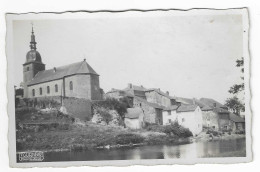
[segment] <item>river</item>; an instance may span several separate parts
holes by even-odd
[[[245,138],[240,139],[224,140],[213,141],[207,142],[194,142],[190,144],[180,145],[165,145],[145,146],[125,148],[115,149],[109,149],[80,151],[64,152],[50,152],[44,154],[44,162],[67,161],[87,161],[110,160],[127,160],[150,159],[162,159],[185,158],[191,158],[195,157],[199,158],[214,157],[246,157],[246,145]]]

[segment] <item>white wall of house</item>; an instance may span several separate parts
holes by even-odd
[[[141,127],[140,122],[138,118],[135,119],[125,118],[125,121],[124,121],[127,128],[134,129],[140,129]]]
[[[167,125],[170,124],[171,120],[173,122],[177,119],[179,124],[184,127],[189,129],[194,135],[199,134],[201,131],[202,133],[202,114],[201,110],[198,105],[198,107],[194,110],[196,111],[182,112],[176,112],[176,110],[172,110],[170,114],[169,115],[169,111],[163,111],[163,125]]]
[[[174,122],[176,120],[177,116],[176,110],[173,110],[169,111],[163,111],[163,125],[168,125],[172,123],[170,122]]]

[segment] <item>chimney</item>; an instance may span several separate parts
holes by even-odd
[[[166,91],[166,94],[169,95],[169,91]]]
[[[53,68],[54,74],[56,71],[56,67]]]
[[[128,83],[128,88],[132,88],[132,84],[130,83]]]
[[[213,107],[216,108],[216,103],[213,103]]]

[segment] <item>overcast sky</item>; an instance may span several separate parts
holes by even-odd
[[[177,96],[190,98],[194,97],[197,98],[206,97],[215,99],[223,103],[225,99],[231,96],[228,92],[229,88],[234,84],[240,82],[240,69],[235,67],[237,59],[242,57],[243,49],[243,37],[242,15],[222,15],[214,16],[210,15],[182,16],[167,16],[118,18],[113,17],[90,19],[36,20],[33,21],[37,44],[37,48],[47,69],[81,61],[85,59],[100,76],[100,86],[106,92],[112,88],[124,89],[128,83],[139,85],[149,88],[161,88],[162,91],[169,91],[172,96]],[[23,76],[22,71],[22,65],[26,59],[26,54],[29,50],[29,46],[31,31],[31,20],[13,21],[13,34],[16,76],[15,84],[19,86]]]

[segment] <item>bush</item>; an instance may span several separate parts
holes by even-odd
[[[117,145],[118,144],[123,144],[121,145],[128,144],[134,144],[141,143],[145,140],[144,139],[143,137],[139,135],[133,134],[129,133],[131,134],[121,134],[117,135],[115,139]]]
[[[208,129],[206,133],[207,134],[212,134],[214,136],[221,136],[223,134],[221,132],[213,130],[214,129]]]
[[[187,128],[185,128],[182,126],[177,123],[179,122],[175,122],[170,125],[163,126],[161,125],[151,124],[146,127],[147,130],[150,131],[160,132],[164,133],[168,135],[173,135],[179,137],[185,138],[193,136],[192,132]]]
[[[129,105],[125,99],[124,101],[124,99],[120,101],[114,98],[107,98],[106,100],[102,101],[97,101],[93,103],[93,107],[97,109],[100,108],[102,108],[112,110],[116,110],[121,117],[124,118],[125,113],[127,112],[127,107],[128,109]]]
[[[105,123],[108,124],[112,119],[112,115],[108,112],[106,110],[98,109],[98,113],[99,113],[103,121],[107,122]]]

